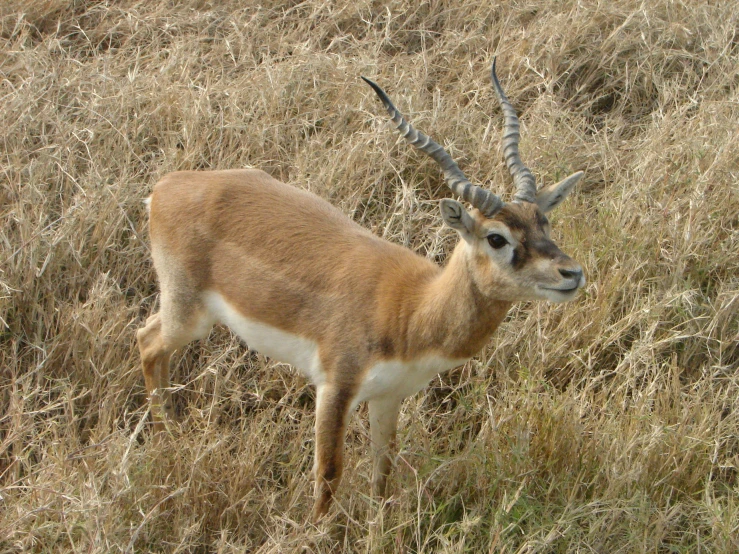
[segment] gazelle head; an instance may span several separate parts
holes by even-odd
[[[580,170],[561,181],[537,191],[534,175],[522,162],[518,147],[520,137],[518,117],[498,81],[494,60],[492,68],[492,81],[505,117],[502,139],[502,146],[506,164],[512,176],[516,190],[511,203],[505,203],[493,192],[471,183],[448,153],[437,143],[411,126],[394,106],[387,95],[376,83],[362,77],[374,90],[387,109],[396,127],[408,142],[432,158],[441,166],[446,181],[452,192],[474,207],[469,212],[462,203],[452,199],[443,199],[440,204],[443,221],[460,234],[470,275],[480,291],[497,299],[513,301],[540,299],[561,302],[572,300],[585,283],[583,271],[579,264],[560,250],[550,237],[550,226],[546,215],[563,201],[583,175]]]

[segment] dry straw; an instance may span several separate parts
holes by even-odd
[[[503,2],[275,2],[268,8],[252,2],[9,1],[0,5],[0,244],[0,552],[339,552],[736,552],[739,548],[739,218],[739,4],[707,1]],[[369,498],[366,413],[361,408],[350,427],[346,478],[329,526],[310,528],[313,390],[290,369],[251,353],[222,328],[180,354],[174,373],[182,427],[160,445],[152,440],[133,332],[156,305],[157,291],[147,249],[143,201],[155,180],[170,170],[257,166],[288,182],[322,195],[377,234],[443,261],[453,235],[441,227],[436,202],[448,194],[436,166],[398,140],[360,74],[380,82],[411,120],[446,146],[469,177],[507,195],[511,190],[499,149],[500,114],[489,80],[489,64],[496,54],[507,93],[522,116],[522,153],[542,184],[579,169],[588,171],[581,187],[554,216],[558,241],[585,266],[590,283],[583,298],[569,305],[520,304],[480,356],[404,404],[392,500],[383,508]]]

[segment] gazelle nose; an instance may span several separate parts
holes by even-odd
[[[565,269],[559,268],[559,272],[562,277],[568,279],[573,279],[579,281],[583,274],[582,269],[579,268],[575,269]]]

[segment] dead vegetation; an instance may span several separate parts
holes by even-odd
[[[252,2],[96,2],[49,0],[31,3],[12,0],[0,6],[0,206],[3,224],[0,233],[0,552],[328,552],[737,552],[739,543],[739,8],[735,3],[699,1],[522,2],[275,2],[268,8]],[[502,192],[511,190],[498,149],[501,119],[489,81],[489,64],[499,55],[499,73],[525,127],[521,153],[542,182],[585,168],[586,180],[555,216],[554,227],[563,247],[586,266],[588,292],[573,305],[518,305],[481,356],[404,404],[393,500],[383,509],[369,498],[366,413],[361,409],[351,424],[346,475],[330,525],[320,530],[306,525],[311,503],[313,392],[292,370],[251,354],[222,328],[180,354],[174,373],[183,428],[160,445],[151,440],[134,332],[156,305],[157,291],[148,253],[143,202],[155,180],[170,170],[255,166],[325,197],[378,234],[442,261],[453,234],[441,228],[436,201],[448,193],[435,166],[396,138],[373,94],[358,77],[365,74],[381,83],[412,122],[446,144],[469,176]]]

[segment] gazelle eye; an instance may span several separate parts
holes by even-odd
[[[492,234],[487,237],[490,246],[494,249],[499,249],[503,247],[509,243],[506,238],[499,234]]]

